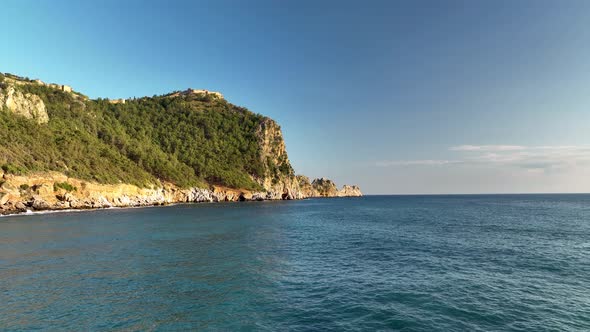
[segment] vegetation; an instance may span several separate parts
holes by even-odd
[[[183,187],[194,186],[204,186],[208,183],[224,185],[237,188],[261,189],[252,178],[262,177],[269,168],[274,176],[292,173],[289,163],[278,166],[269,161],[261,161],[257,130],[265,117],[229,103],[225,100],[204,95],[158,96],[129,100],[124,104],[112,104],[105,100],[86,100],[76,95],[41,85],[27,84],[14,87],[25,92],[33,93],[41,97],[46,105],[50,120],[47,124],[37,125],[34,121],[0,110],[0,164],[5,173],[25,174],[34,171],[58,171],[72,177],[104,183],[130,183],[145,187],[168,181]]]
[[[19,175],[26,173],[26,169],[22,168],[23,167],[16,166],[12,164],[8,163],[1,166],[2,170],[6,173],[9,173]]]
[[[54,191],[58,191],[59,189],[63,189],[67,191],[68,192],[77,191],[77,188],[69,183],[67,182],[63,182],[59,183],[54,183]]]

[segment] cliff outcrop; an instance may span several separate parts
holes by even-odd
[[[314,179],[311,183],[309,178],[303,175],[297,175],[298,184],[302,196],[307,197],[358,197],[363,196],[359,187],[355,185],[345,185],[340,189],[338,189],[335,183],[329,179],[323,178]]]
[[[312,183],[311,184],[312,188],[317,192],[317,196],[324,197],[337,197],[338,195],[338,190],[334,182],[328,179],[324,178],[320,178],[318,179],[314,179]]]
[[[338,191],[337,196],[340,197],[358,197],[362,196],[362,193],[359,187],[355,185],[345,185]]]
[[[286,148],[280,126],[273,120],[267,118],[260,123],[256,131],[256,134],[260,148],[260,160],[263,166],[264,171],[262,177],[254,177],[255,181],[261,185],[267,193],[266,199],[300,199],[305,197],[300,190],[299,183],[295,175],[287,155]]]
[[[15,114],[35,121],[39,124],[47,123],[49,119],[44,102],[39,96],[29,93],[24,94],[16,89],[15,87],[7,84],[0,84],[0,106]]]

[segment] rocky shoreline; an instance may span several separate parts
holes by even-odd
[[[101,184],[71,178],[59,173],[52,172],[48,173],[26,176],[20,176],[9,174],[0,174],[0,215],[22,214],[31,211],[76,210],[124,207],[158,206],[181,203],[227,202],[302,199],[316,197],[338,197],[363,196],[359,188],[355,186],[345,186],[338,191],[331,180],[319,179],[314,181],[309,187],[301,186],[297,183],[291,185],[260,192],[215,186],[208,188],[193,188],[183,189],[168,183],[156,188],[140,188],[134,185],[124,184],[111,185]]]

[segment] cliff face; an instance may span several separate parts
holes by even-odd
[[[296,176],[290,163],[280,126],[273,120],[232,104],[210,92],[173,93],[169,95],[128,99],[120,103],[111,103],[107,100],[90,100],[66,86],[0,74],[0,215],[31,210],[92,208],[155,205],[184,202],[202,202],[262,200],[299,199],[311,197],[337,197],[362,195],[357,186],[345,186],[339,191],[333,182],[324,178],[311,181],[305,176]]]
[[[302,175],[298,175],[297,178],[300,190],[303,197],[358,197],[363,196],[359,187],[355,185],[351,186],[349,185],[345,185],[339,190],[334,182],[325,178],[314,179],[311,183],[308,177]]]
[[[344,185],[341,190],[338,191],[337,196],[340,197],[358,197],[362,196],[362,193],[359,187],[355,185],[349,186],[351,185]]]
[[[260,147],[260,156],[261,160],[265,166],[264,176],[255,180],[267,191],[266,199],[298,199],[314,197],[340,197],[363,196],[358,186],[345,185],[339,190],[334,182],[325,178],[315,179],[311,184],[309,178],[303,175],[299,175],[295,176],[293,169],[288,158],[287,153],[280,126],[274,121],[270,119],[266,119],[260,125],[257,131]]]
[[[296,177],[300,191],[304,197],[319,197],[319,193],[317,191],[312,185],[308,177],[304,175],[297,175]]]
[[[29,93],[23,94],[22,92],[18,91],[12,86],[5,84],[4,87],[0,84],[0,106],[6,108],[11,112],[29,119],[32,119],[39,124],[47,123],[49,119],[44,102],[42,100],[39,96]]]
[[[255,179],[267,192],[267,199],[300,199],[305,197],[300,190],[298,182],[294,174],[293,169],[288,158],[285,145],[280,127],[276,122],[270,119],[266,119],[261,122],[257,131],[257,136],[260,148],[260,159],[263,165],[264,171],[263,176]]]
[[[339,190],[334,182],[328,179],[324,178],[316,179],[310,184],[313,191],[311,196],[318,197],[347,197],[362,196],[362,192],[361,192],[359,187],[355,185],[345,185]]]
[[[324,178],[319,178],[321,179],[317,179],[313,180],[312,185],[311,183],[313,189],[314,188],[317,192],[319,197],[334,197],[338,196],[338,190],[334,182],[328,179]]]

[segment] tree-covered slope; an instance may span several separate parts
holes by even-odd
[[[291,176],[293,172],[286,155],[278,160],[264,156],[260,131],[270,119],[229,103],[222,98],[212,95],[191,93],[139,98],[116,104],[101,99],[89,100],[82,95],[23,80],[15,80],[0,76],[0,99],[4,96],[0,118],[0,165],[5,172],[25,174],[38,171],[59,171],[71,177],[105,183],[128,183],[145,187],[165,181],[184,187],[217,184],[235,188],[260,189],[261,178]],[[37,95],[43,102],[49,119],[45,124],[12,112],[8,109],[10,95],[13,100],[32,98]]]

